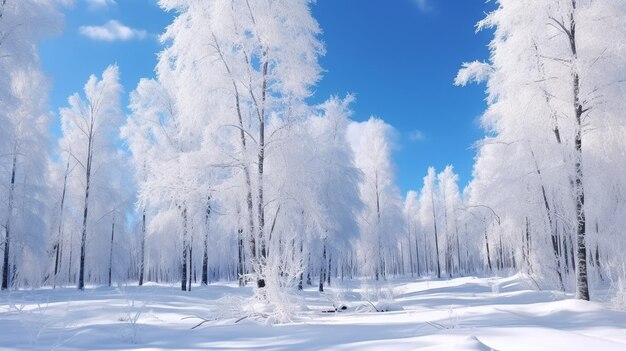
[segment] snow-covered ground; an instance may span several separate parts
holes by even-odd
[[[446,280],[421,280],[401,279],[375,285],[359,281],[337,282],[322,295],[312,288],[296,295],[294,302],[308,307],[299,309],[288,324],[268,324],[253,318],[239,319],[253,291],[249,288],[241,289],[229,284],[215,284],[186,293],[173,286],[150,285],[142,287],[95,288],[80,292],[70,288],[52,290],[48,289],[0,293],[0,350],[168,350],[175,349],[198,350],[489,350],[580,350],[593,351],[626,350],[626,313],[612,310],[606,305],[572,300],[558,292],[529,290],[526,283],[518,277],[506,278],[470,278]],[[336,313],[323,312],[333,305],[346,304],[347,310]],[[373,312],[374,305],[389,312]],[[194,329],[201,321],[198,316],[208,321]]]

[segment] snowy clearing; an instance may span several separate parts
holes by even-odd
[[[338,282],[323,295],[311,288],[297,295],[295,303],[308,306],[297,312],[291,323],[271,325],[249,318],[236,322],[242,315],[237,311],[252,293],[252,289],[222,283],[194,289],[191,293],[185,293],[172,286],[151,285],[142,287],[95,288],[80,292],[72,288],[3,292],[0,296],[0,329],[3,335],[0,344],[1,350],[109,350],[113,349],[130,350],[208,349],[213,350],[454,350],[626,350],[626,313],[615,311],[599,303],[571,300],[560,292],[528,290],[527,284],[520,278],[470,278],[446,280],[425,280],[397,279],[374,287],[364,282]],[[378,309],[387,308],[390,312],[381,313],[373,312],[368,296],[388,296],[387,300],[371,301]],[[322,312],[331,308],[333,304],[345,303],[347,310],[337,313]],[[195,316],[213,319],[192,330],[201,320]]]

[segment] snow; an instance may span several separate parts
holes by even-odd
[[[479,278],[473,277],[444,280],[401,278],[378,284],[371,281],[337,281],[322,294],[311,288],[293,294],[294,302],[299,306],[290,323],[270,324],[258,319],[247,318],[235,323],[251,305],[252,288],[240,288],[228,283],[216,283],[206,287],[196,287],[190,292],[180,292],[176,286],[149,284],[145,286],[88,287],[83,293],[71,288],[12,291],[0,293],[0,350],[169,350],[173,349],[196,350],[204,349],[217,350],[453,350],[626,350],[626,312],[614,311],[606,304],[573,300],[571,296],[559,292],[529,290],[530,285],[520,275],[509,278]],[[343,311],[334,313],[322,312],[334,309],[333,305],[348,307]],[[388,312],[374,312],[373,306],[385,308]],[[202,322],[201,317],[210,320],[196,328],[192,328]]]

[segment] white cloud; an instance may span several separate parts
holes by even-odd
[[[81,26],[79,29],[79,33],[93,40],[114,42],[112,41],[126,41],[136,39],[144,39],[147,35],[147,31],[131,28],[115,20],[111,20],[102,26]]]
[[[413,130],[409,135],[410,140],[415,142],[424,140],[425,138],[425,136],[423,132],[419,130],[415,129],[417,130]]]
[[[416,3],[420,11],[425,12],[427,12],[431,10],[430,0],[416,0]]]
[[[115,0],[86,0],[88,8],[91,10],[106,9],[117,4]]]

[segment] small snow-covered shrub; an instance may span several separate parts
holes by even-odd
[[[121,334],[124,339],[134,344],[139,342],[138,337],[138,327],[137,323],[139,320],[145,309],[145,304],[137,305],[134,299],[127,300],[126,303],[127,303],[124,315],[119,318],[120,321],[126,322],[125,327],[121,330]]]
[[[324,295],[329,301],[332,305],[334,311],[342,311],[347,309],[346,296],[345,289],[341,288],[334,288],[332,289],[326,289]]]
[[[142,315],[146,309],[146,303],[137,303],[135,299],[129,295],[121,284],[118,284],[117,291],[123,297],[126,302],[126,305],[121,316],[117,320],[125,323],[124,327],[120,331],[122,338],[127,341],[134,344],[139,342],[138,335],[138,322]]]
[[[395,293],[393,288],[389,285],[383,286],[381,282],[375,282],[371,284],[366,281],[363,281],[361,291],[362,298],[366,302],[356,307],[356,312],[387,312],[403,310],[402,306],[395,303]]]
[[[383,283],[377,281],[371,283],[366,280],[364,280],[361,285],[361,294],[363,299],[367,301],[391,301],[395,300],[395,293],[393,289],[390,285],[383,285]]]
[[[292,293],[293,289],[296,285],[299,272],[295,266],[282,266],[276,262],[266,266],[264,272],[265,288],[256,288],[254,296],[247,305],[246,310],[249,316],[268,324],[279,324],[291,322],[298,309],[296,298]]]
[[[459,327],[460,323],[460,316],[456,309],[455,310],[455,306],[450,306],[449,310],[448,311],[448,316],[447,329],[456,329]]]

